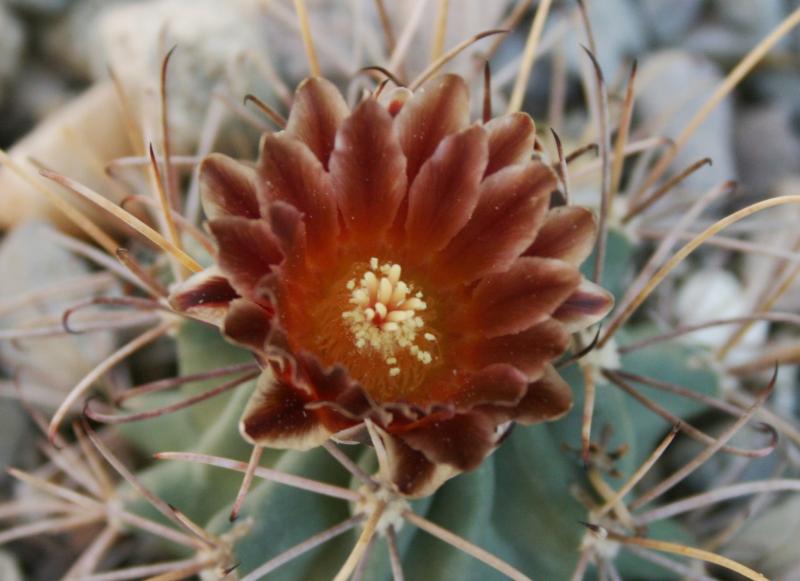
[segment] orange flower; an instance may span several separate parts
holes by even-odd
[[[412,96],[398,90],[384,102],[368,97],[351,112],[336,88],[324,79],[311,78],[299,86],[285,131],[263,136],[256,169],[221,155],[208,156],[201,169],[205,211],[218,246],[217,265],[191,278],[171,295],[176,310],[220,326],[229,339],[254,351],[265,368],[240,425],[244,438],[258,445],[305,450],[370,418],[379,429],[390,457],[393,482],[404,495],[427,495],[453,474],[477,467],[495,447],[512,422],[527,424],[558,418],[571,407],[571,391],[550,364],[567,348],[571,333],[597,322],[612,306],[610,294],[582,278],[577,268],[594,247],[595,223],[590,211],[577,207],[550,208],[550,195],[558,186],[550,167],[531,159],[535,136],[531,117],[520,113],[497,118],[486,124],[470,123],[468,89],[460,77],[448,75],[435,78]]]

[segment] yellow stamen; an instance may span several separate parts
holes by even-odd
[[[420,362],[427,364],[432,363],[433,357],[428,351],[421,349],[416,343],[418,334],[425,324],[420,312],[428,308],[419,291],[413,298],[406,298],[412,290],[411,286],[401,280],[402,268],[397,264],[386,263],[381,265],[376,257],[369,261],[370,269],[365,272],[360,281],[351,280],[345,285],[352,295],[349,301],[353,308],[342,313],[342,317],[347,323],[352,334],[355,346],[359,349],[370,349],[380,352],[389,368],[388,373],[391,378],[399,375],[401,371],[397,364],[396,352],[400,349],[405,349]],[[429,341],[436,338],[430,332],[423,335]],[[379,274],[385,275],[378,278]]]

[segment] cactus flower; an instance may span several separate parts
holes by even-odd
[[[531,118],[522,112],[496,118],[484,124],[469,121],[469,93],[462,78],[448,74],[433,79],[412,95],[403,90],[364,99],[351,111],[334,85],[320,78],[310,78],[298,87],[285,130],[264,135],[255,167],[220,155],[209,156],[200,167],[204,206],[218,249],[214,265],[174,289],[170,301],[182,313],[219,326],[228,339],[253,351],[264,369],[239,426],[243,437],[256,445],[307,450],[370,419],[378,429],[387,451],[393,482],[401,493],[412,498],[429,494],[449,477],[477,467],[495,448],[512,423],[530,424],[560,417],[571,407],[571,391],[551,364],[567,350],[571,334],[599,321],[613,305],[609,293],[583,278],[578,269],[593,247],[597,227],[590,211],[574,206],[550,207],[557,180],[549,166],[532,159],[535,130]]]

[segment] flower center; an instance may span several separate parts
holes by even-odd
[[[422,364],[429,365],[433,359],[432,353],[419,345],[420,337],[427,342],[436,341],[435,335],[425,331],[425,323],[422,313],[428,308],[422,293],[402,280],[402,268],[399,264],[387,263],[379,264],[378,258],[370,259],[370,267],[359,280],[351,279],[347,282],[347,289],[350,293],[349,303],[353,307],[341,314],[352,335],[355,347],[360,351],[371,350],[378,353],[386,362],[388,375],[393,377],[402,373],[398,363],[398,355],[401,351],[410,355]]]

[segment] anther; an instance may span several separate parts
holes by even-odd
[[[342,314],[343,319],[350,328],[354,338],[355,345],[359,350],[369,347],[379,352],[389,367],[388,375],[394,377],[401,373],[395,354],[398,349],[404,349],[418,361],[427,365],[433,361],[432,354],[416,345],[418,333],[426,325],[419,313],[427,308],[421,291],[417,291],[400,279],[402,272],[400,265],[389,263],[380,264],[377,258],[373,257],[369,262],[371,268],[364,273],[359,282],[352,278],[345,284],[350,294],[349,302],[355,307]],[[423,337],[429,341],[435,340],[435,335],[424,332]]]

